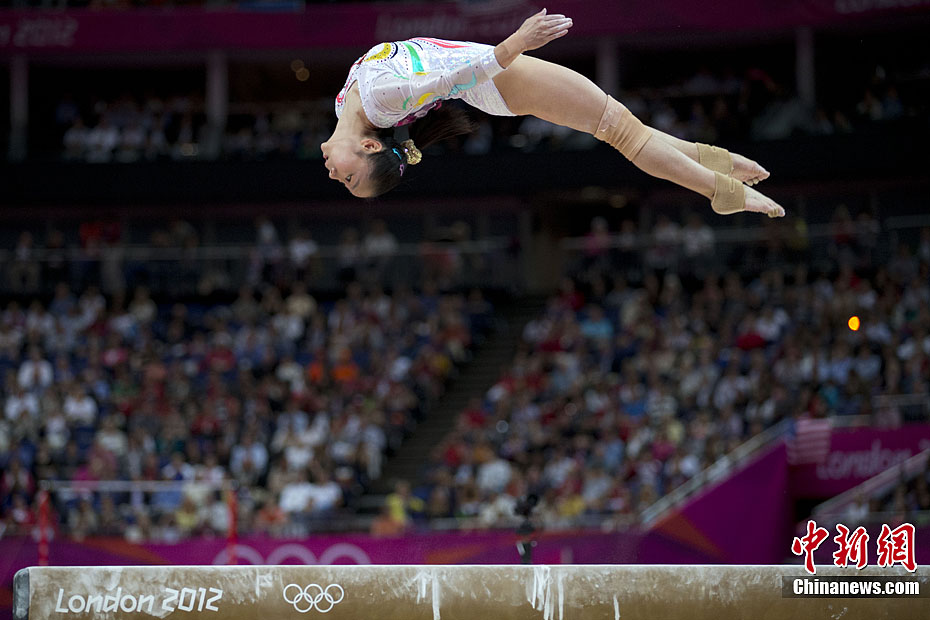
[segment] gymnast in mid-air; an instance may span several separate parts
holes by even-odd
[[[343,183],[356,197],[375,197],[397,186],[407,168],[420,162],[422,149],[435,142],[472,130],[466,113],[452,106],[442,106],[443,100],[456,98],[493,116],[532,115],[549,122],[582,131],[610,144],[641,170],[694,191],[710,199],[714,210],[724,215],[748,210],[779,218],[786,212],[777,203],[750,187],[770,175],[758,163],[721,148],[685,141],[644,125],[631,112],[587,78],[571,69],[523,54],[567,34],[573,22],[563,15],[548,15],[545,9],[527,19],[516,32],[496,46],[423,37],[377,45],[353,64],[345,84],[335,101],[338,122],[332,136],[320,146],[331,178]]]

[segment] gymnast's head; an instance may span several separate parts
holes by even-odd
[[[331,179],[341,183],[356,197],[371,197],[377,194],[373,193],[370,175],[370,157],[383,149],[382,143],[373,136],[339,136],[334,135],[320,145],[325,166]]]
[[[406,126],[410,137],[404,140],[398,140],[394,128],[379,129],[373,128],[361,135],[346,137],[332,137],[321,145],[325,165],[331,178],[343,184],[356,197],[371,198],[384,194],[398,185],[412,166],[420,162],[423,149],[437,142],[473,131],[473,124],[464,111],[455,107],[445,106],[433,110],[426,116]]]

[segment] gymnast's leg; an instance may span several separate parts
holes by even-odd
[[[670,181],[699,193],[712,200],[715,212],[730,213],[746,210],[777,216],[784,214],[784,210],[773,201],[760,193],[720,173],[703,166],[677,148],[673,140],[654,139],[655,133],[640,123],[621,105],[610,98],[589,79],[568,68],[532,57],[521,55],[503,72],[494,77],[494,81],[511,111],[518,115],[529,114],[554,123],[589,133],[612,144],[638,167],[650,175]],[[617,135],[618,128],[631,128],[630,135]]]
[[[650,127],[653,136],[665,141],[690,158],[713,170],[720,171],[749,185],[754,185],[770,176],[769,172],[756,162],[739,154],[730,152],[718,147],[686,141],[665,133],[655,128]]]

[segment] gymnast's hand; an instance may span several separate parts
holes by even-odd
[[[567,34],[569,29],[572,25],[572,20],[560,14],[547,15],[545,7],[539,13],[527,18],[515,34],[522,39],[522,51],[527,51],[539,48],[551,41]]]
[[[495,52],[499,63],[506,69],[520,53],[540,48],[555,39],[566,35],[573,21],[561,14],[547,15],[545,8],[538,13],[526,19],[519,29],[495,48]]]

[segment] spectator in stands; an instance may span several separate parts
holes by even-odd
[[[386,504],[381,507],[378,517],[373,520],[370,530],[370,534],[376,538],[383,538],[396,537],[402,535],[406,529],[406,522],[398,521],[392,516],[392,511],[390,506]]]
[[[350,227],[343,230],[337,252],[337,261],[340,281],[346,283],[354,281],[357,277],[362,258],[363,250],[359,242],[358,231],[354,228]]]
[[[410,484],[405,480],[398,480],[394,486],[394,491],[385,498],[385,505],[387,515],[392,523],[399,528],[408,529],[412,524],[412,519],[423,512],[426,504],[420,499],[412,494]]]
[[[23,293],[34,293],[38,290],[40,271],[40,266],[35,256],[33,236],[30,232],[25,231],[20,234],[13,252],[13,258],[7,267],[7,276],[10,287],[14,292]]]
[[[371,222],[370,228],[363,241],[362,249],[366,262],[366,270],[365,281],[373,283],[381,281],[389,273],[391,262],[398,250],[398,243],[395,236],[388,230],[385,221],[381,219],[377,219]]]
[[[690,271],[702,274],[701,266],[706,266],[713,257],[715,246],[715,235],[712,228],[697,213],[692,213],[688,215],[686,226],[682,233],[684,255]]]
[[[292,266],[295,270],[295,281],[302,282],[311,274],[318,269],[318,265],[314,264],[317,259],[319,250],[318,244],[312,238],[309,230],[305,229],[301,229],[297,233],[290,241],[288,247],[288,255]]]
[[[53,369],[51,363],[44,357],[40,348],[36,346],[32,346],[29,350],[29,359],[23,362],[19,368],[18,377],[18,383],[24,390],[40,393],[52,384],[53,378]]]
[[[81,161],[85,159],[87,153],[89,142],[89,131],[82,118],[78,116],[73,120],[71,125],[64,134],[63,139],[63,144],[64,150],[63,157],[69,161]]]
[[[13,392],[8,395],[4,407],[4,416],[11,425],[15,425],[25,428],[30,426],[38,420],[39,416],[39,400],[35,393],[27,391],[24,385],[18,383]]]
[[[119,144],[120,138],[120,133],[119,128],[115,127],[111,122],[108,115],[104,114],[101,118],[98,124],[89,131],[86,138],[87,149],[86,150],[86,160],[90,163],[107,163],[112,161],[114,151]]]
[[[287,515],[281,508],[278,502],[271,501],[259,503],[255,518],[255,533],[264,534],[274,536],[279,536],[283,535],[288,519]],[[227,510],[221,510],[219,514],[225,514]]]

